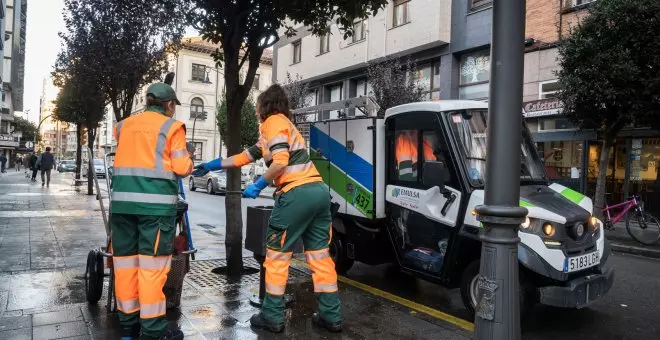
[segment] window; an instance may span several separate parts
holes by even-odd
[[[481,100],[489,98],[488,97],[490,74],[490,53],[488,49],[467,54],[461,57],[460,66],[459,98],[462,99]]]
[[[255,74],[254,80],[253,83],[253,88],[257,90],[261,89],[260,88],[260,74]]]
[[[423,163],[427,161],[440,161],[445,160],[439,147],[439,139],[435,131],[420,131],[412,129],[395,131],[396,138],[395,141],[395,157],[394,155],[396,174],[396,180],[406,182],[421,182],[422,177],[420,174],[423,168]]]
[[[393,27],[397,27],[409,23],[409,6],[410,0],[394,0],[393,21]]]
[[[299,40],[297,41],[292,43],[293,53],[293,64],[296,64],[301,62],[301,40]]]
[[[334,85],[326,86],[326,90],[324,96],[326,100],[323,102],[330,103],[340,101],[342,100],[342,93],[343,88],[342,84],[338,84]],[[329,119],[338,119],[342,111],[338,110],[334,111],[327,111],[323,112],[322,120]]]
[[[193,142],[194,148],[195,146],[195,151],[193,155],[193,161],[202,161],[203,149],[203,143],[201,142]]]
[[[206,67],[205,65],[197,64],[192,64],[192,79],[193,81],[197,81],[204,82],[206,79]]]
[[[193,98],[190,104],[190,119],[204,119],[203,115],[204,109],[204,104],[203,100],[197,97],[198,98]]]
[[[353,31],[352,42],[355,43],[364,40],[366,37],[366,21],[364,20],[360,20],[362,21],[355,22],[353,26]]]
[[[328,32],[327,32],[323,34],[319,37],[319,55],[324,54],[329,52],[330,50],[330,33],[328,28]]]
[[[492,5],[493,0],[470,0],[470,10],[475,10],[482,9],[488,7]]]
[[[539,84],[539,99],[543,99],[552,98],[556,97],[556,94],[559,90],[559,83],[556,79],[552,81],[544,82]]]
[[[426,95],[426,99],[429,100],[440,99],[440,60],[438,60],[421,66],[414,72],[415,80],[425,89]]]
[[[566,9],[579,6],[588,4],[597,0],[563,0],[563,8]]]

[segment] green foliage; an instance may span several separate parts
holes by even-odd
[[[256,144],[259,136],[259,123],[256,114],[256,109],[255,104],[251,96],[245,101],[245,102],[241,110],[241,147],[245,149]],[[223,96],[223,100],[217,105],[217,119],[218,127],[223,143],[227,144],[228,128],[227,117],[228,119],[227,101]]]
[[[583,128],[598,130],[605,139],[613,140],[620,130],[631,124],[647,123],[654,118],[659,120],[660,102],[660,41],[657,36],[660,31],[660,0],[600,0],[592,4],[589,15],[566,37],[561,40],[559,50],[561,70],[557,73],[561,87],[558,97],[564,102],[564,114]]]
[[[62,86],[73,73],[96,74],[96,81],[102,90],[106,100],[112,107],[116,120],[119,121],[131,114],[134,99],[139,90],[145,85],[159,80],[168,69],[167,54],[177,50],[186,25],[185,14],[188,9],[189,0],[161,0],[157,1],[137,0],[65,0],[65,8],[64,17],[66,25],[66,32],[60,33],[63,43],[63,49],[60,53],[56,62],[54,76],[58,86]]]
[[[33,141],[36,134],[37,142],[41,141],[41,137],[37,130],[37,126],[33,123],[21,117],[15,116],[13,124],[15,132],[22,132],[22,137],[20,138],[24,141]]]

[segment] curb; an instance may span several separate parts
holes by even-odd
[[[630,254],[644,256],[646,257],[660,259],[660,250],[650,249],[641,247],[631,246],[624,245],[610,242],[611,250],[617,252]]]

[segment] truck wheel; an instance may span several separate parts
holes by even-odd
[[[462,299],[465,306],[470,312],[472,314],[474,314],[476,309],[478,292],[478,280],[480,265],[480,260],[475,260],[467,266],[462,275],[460,290]],[[534,303],[531,286],[522,272],[519,272],[519,294],[520,310],[521,316],[527,315]]]
[[[330,253],[335,264],[335,269],[338,274],[343,274],[347,272],[352,266],[355,260],[348,258],[347,253],[347,246],[346,237],[333,229],[332,238],[331,242],[329,246]]]

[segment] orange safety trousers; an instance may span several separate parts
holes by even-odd
[[[143,338],[158,338],[164,334],[167,329],[166,310],[166,298],[163,291],[171,266],[173,243],[175,231],[175,216],[148,216],[117,214],[113,214],[111,218],[114,258],[115,294],[123,336],[130,336],[140,321]]]

